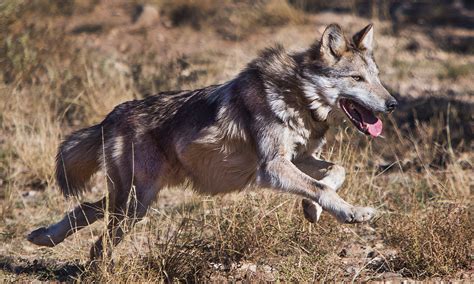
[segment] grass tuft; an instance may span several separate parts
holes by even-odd
[[[401,271],[403,275],[411,277],[422,278],[447,275],[463,269],[469,269],[472,261],[472,245],[474,233],[474,222],[468,208],[453,204],[447,204],[438,206],[422,211],[416,211],[409,216],[399,215],[388,220],[383,227],[383,236],[387,243],[397,248],[399,252],[398,256],[394,262],[394,271]]]

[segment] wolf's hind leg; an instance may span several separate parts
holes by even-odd
[[[299,159],[294,164],[303,172],[315,179],[326,185],[331,189],[336,191],[343,185],[345,178],[345,168],[323,160],[318,160],[311,156],[307,156]],[[303,212],[305,217],[309,222],[314,223],[318,221],[322,213],[323,209],[318,203],[308,199],[303,199],[302,202]]]
[[[111,256],[113,247],[119,244],[126,233],[132,229],[134,225],[144,217],[150,205],[156,198],[157,194],[162,187],[161,176],[166,165],[157,151],[145,151],[137,146],[135,152],[134,167],[132,170],[131,165],[119,167],[110,166],[109,171],[111,182],[109,189],[113,189],[113,203],[109,207],[110,217],[108,221],[106,232],[95,242],[90,251],[91,260],[104,258],[104,256]]]
[[[107,230],[95,243],[91,248],[90,255],[91,260],[103,258],[104,254],[111,255],[113,247],[117,246],[122,240],[126,233],[132,229],[136,223],[143,219],[147,211],[150,204],[154,201],[157,194],[160,189],[159,187],[140,187],[136,186],[136,193],[131,193],[129,199],[125,202],[118,203],[110,216]],[[104,250],[104,245],[106,246],[106,250]]]
[[[343,167],[327,161],[317,159],[311,156],[306,156],[308,157],[300,158],[293,163],[304,173],[326,185],[331,189],[335,191],[341,188],[345,180],[345,170]]]
[[[132,229],[134,225],[144,217],[150,205],[155,199],[158,192],[162,187],[162,179],[165,174],[164,170],[169,168],[166,162],[165,155],[162,154],[159,148],[154,146],[156,142],[154,137],[143,135],[140,140],[134,142],[125,140],[120,156],[113,159],[107,166],[109,181],[109,190],[111,197],[111,203],[108,209],[109,215],[107,229],[91,248],[90,253],[91,260],[102,259],[112,255],[112,249],[121,242],[125,234]]]
[[[31,232],[27,237],[27,240],[37,245],[52,247],[62,242],[65,238],[99,219],[103,218],[103,215],[105,207],[105,198],[104,198],[94,203],[83,203],[78,206],[72,211],[67,214],[62,220],[57,223],[47,227],[42,227]]]

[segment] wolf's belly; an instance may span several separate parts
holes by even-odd
[[[226,193],[243,189],[255,182],[258,163],[257,162],[257,156],[254,149],[249,145],[243,141],[212,141],[212,143],[205,143],[201,140],[189,144],[184,151],[180,153],[180,158],[188,173],[189,179],[191,179],[195,190],[207,194],[215,194]]]

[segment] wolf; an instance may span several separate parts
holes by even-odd
[[[330,119],[340,114],[345,117],[362,133],[372,137],[381,136],[383,124],[377,115],[393,111],[397,106],[397,102],[384,87],[378,77],[379,73],[373,54],[373,24],[367,26],[348,39],[338,24],[328,25],[321,37],[306,50],[297,52],[287,52],[279,45],[266,49],[233,79],[225,83],[191,91],[171,91],[120,104],[99,124],[73,133],[60,145],[56,162],[56,176],[59,187],[65,197],[80,196],[87,188],[87,182],[94,173],[102,169],[106,174],[108,194],[99,201],[82,203],[57,223],[33,231],[26,237],[30,242],[42,246],[55,246],[72,234],[108,214],[108,228],[92,247],[90,253],[92,259],[102,258],[105,250],[109,251],[121,241],[126,231],[143,217],[161,189],[167,187],[191,187],[197,192],[210,195],[227,193],[247,189],[266,188],[302,197],[303,214],[310,222],[317,222],[323,209],[343,223],[357,223],[371,220],[376,214],[375,208],[350,205],[335,192],[344,184],[345,168],[328,161],[321,160],[318,154],[325,141],[324,137],[328,129],[341,121]]]

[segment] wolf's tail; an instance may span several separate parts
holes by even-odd
[[[56,159],[56,176],[57,182],[61,191],[65,197],[76,196],[85,191],[85,186],[90,178],[100,168],[100,151],[102,143],[102,128],[100,124],[77,131],[67,137],[65,141],[61,143]]]

